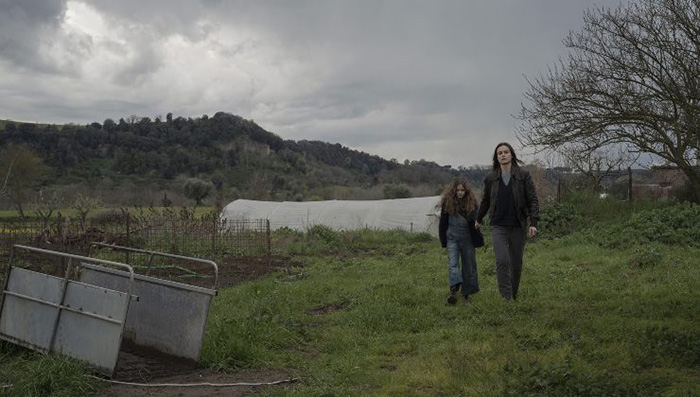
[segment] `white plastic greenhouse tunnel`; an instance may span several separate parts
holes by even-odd
[[[439,219],[439,196],[378,200],[337,200],[302,202],[277,202],[240,199],[229,203],[222,211],[221,218],[230,221],[253,219],[269,219],[270,229],[274,230],[285,227],[295,230],[304,231],[316,225],[322,225],[338,230],[353,230],[366,228],[381,230],[401,229],[413,232],[426,232],[437,236]]]

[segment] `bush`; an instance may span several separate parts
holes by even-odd
[[[581,215],[577,208],[572,204],[566,203],[553,203],[542,208],[540,212],[540,218],[538,226],[538,230],[540,230],[540,237],[547,238],[552,238],[561,237],[569,234],[582,228],[583,224]]]
[[[644,268],[648,268],[663,263],[667,257],[658,244],[651,244],[649,245],[635,246],[632,257],[629,263],[631,267]]]
[[[383,190],[385,200],[386,199],[407,198],[411,197],[411,193],[409,187],[404,184],[393,184],[389,185],[386,185]]]
[[[627,221],[608,225],[591,234],[593,240],[603,247],[614,248],[636,245],[643,245],[653,243],[681,246],[696,247],[700,246],[700,228],[696,225],[700,224],[700,205],[689,203],[681,203],[662,208],[643,211],[633,214]]]

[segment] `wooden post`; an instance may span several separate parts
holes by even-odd
[[[632,172],[631,167],[628,167],[628,199],[630,203],[631,204],[633,200],[633,189],[632,191],[633,185]]]
[[[212,224],[212,241],[211,239],[212,246],[212,250],[211,259],[215,261],[216,255],[216,244],[217,228],[217,224],[218,220],[216,216],[213,216],[212,219],[213,219]]]
[[[557,202],[560,203],[561,203],[561,179],[558,179],[557,188]]]
[[[268,219],[266,219],[266,228],[267,244],[267,248],[268,256],[271,256],[271,239],[270,220]]]
[[[126,212],[125,222],[126,230],[126,246],[130,246],[131,245],[130,240],[130,225],[131,227],[130,213]],[[130,258],[129,251],[127,250],[125,251],[126,257],[126,264],[130,264]]]

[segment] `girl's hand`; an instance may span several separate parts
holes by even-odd
[[[479,229],[481,225],[478,221],[475,221],[474,225],[476,229]]]

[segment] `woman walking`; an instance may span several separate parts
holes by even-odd
[[[498,143],[493,155],[493,170],[484,178],[484,190],[475,225],[477,229],[481,226],[484,217],[489,211],[493,246],[496,259],[497,275],[499,293],[505,301],[516,300],[522,271],[522,264],[526,235],[533,238],[537,232],[537,224],[539,216],[539,206],[534,184],[529,173],[521,168],[516,155],[511,145],[507,143]],[[529,216],[529,228],[527,222]]]
[[[477,200],[467,181],[457,178],[445,187],[441,200],[441,214],[439,226],[439,236],[442,247],[447,248],[449,271],[448,275],[450,290],[447,302],[454,305],[457,301],[457,293],[460,289],[464,301],[468,301],[470,295],[479,291],[475,247],[479,247],[484,245],[483,237],[479,231],[475,229],[475,224],[477,212]]]

